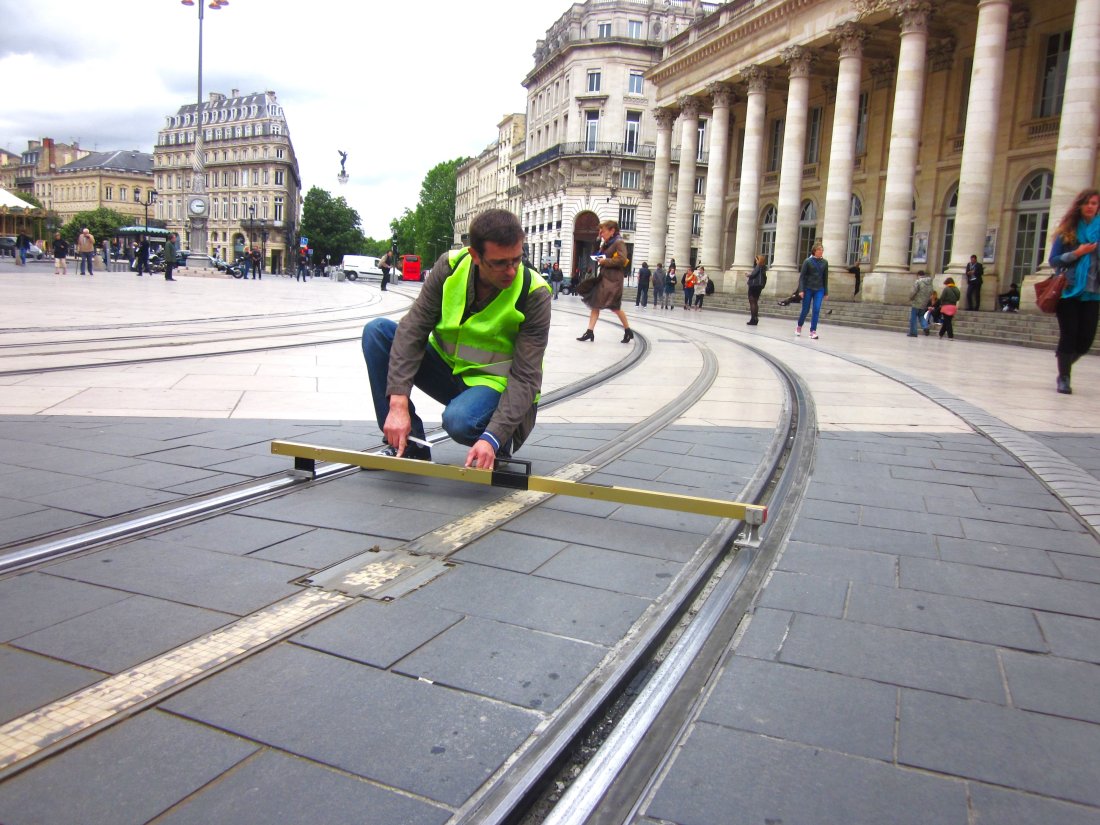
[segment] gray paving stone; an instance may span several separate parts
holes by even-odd
[[[240,558],[232,555],[145,539],[100,551],[49,567],[51,575],[110,587],[237,615],[245,615],[278,600],[298,592],[301,588],[287,583],[302,574],[302,569],[258,559]]]
[[[46,534],[79,526],[96,520],[93,516],[73,512],[63,509],[48,507],[0,521],[0,545],[35,539]]]
[[[933,464],[936,469],[951,472],[979,474],[985,476],[998,476],[1007,478],[1028,479],[1033,479],[1028,470],[1016,464],[1006,464],[996,461],[981,461],[972,453],[968,453],[966,457],[961,459],[956,457],[947,458],[943,457],[934,457]]]
[[[0,498],[0,520],[23,515],[39,511],[46,509],[44,505],[31,502],[26,500],[21,501],[14,498]]]
[[[1051,652],[1060,657],[1076,659],[1100,664],[1100,621],[1089,619],[1039,612],[1036,616],[1045,636],[1050,644]]]
[[[977,825],[1100,825],[1100,810],[1071,804],[973,782],[969,784],[971,804]]]
[[[440,825],[450,816],[448,810],[386,790],[308,761],[265,750],[240,765],[192,798],[186,800],[157,821],[157,825],[210,825],[215,822],[236,825],[271,825],[275,823],[308,823],[312,825]]]
[[[285,472],[293,466],[284,456],[262,455],[254,455],[235,459],[217,465],[218,470],[257,478],[271,474]]]
[[[917,691],[902,690],[898,753],[899,763],[1091,805],[1100,804],[1100,762],[1094,757],[1100,750],[1100,726],[1088,724],[982,702]]]
[[[69,432],[67,436],[51,442],[56,446],[115,456],[135,457],[147,453],[164,449],[164,441],[158,439],[144,438],[132,435],[126,435],[110,431],[85,430],[78,432]]]
[[[966,487],[1022,491],[1032,487],[1035,482],[1031,477],[1019,478],[993,476],[977,471],[971,472],[938,470],[904,467],[896,467],[891,470],[893,478],[924,482],[930,484],[945,484]],[[927,490],[927,494],[934,495],[940,494],[938,490]]]
[[[901,558],[900,563],[900,582],[902,587],[1038,609],[1052,612],[1100,619],[1100,585],[974,566],[936,561],[931,559]]]
[[[617,521],[573,514],[532,510],[509,522],[510,531],[581,544],[677,561],[685,561],[692,556],[703,538],[698,534],[657,528],[646,525],[632,525]]]
[[[108,673],[117,673],[178,646],[233,621],[237,617],[141,596],[133,596],[12,640],[14,646]]]
[[[780,652],[779,661],[893,684],[1004,703],[1005,695],[995,651],[987,646],[903,630],[797,614]]]
[[[538,714],[290,645],[280,644],[167,700],[166,709],[335,767],[448,805],[458,805],[474,792],[532,731],[540,719]]]
[[[606,648],[489,620],[468,617],[430,641],[394,666],[395,671],[475,694],[548,713],[557,708],[606,655]]]
[[[621,509],[621,505],[611,502],[602,501],[563,496],[555,496],[542,503],[541,509],[573,513],[601,518],[605,518]]]
[[[668,589],[669,585],[683,565],[675,562],[598,548],[569,545],[536,570],[538,576],[651,599],[655,598]]]
[[[218,490],[224,487],[241,483],[251,480],[247,477],[224,473],[214,473],[193,481],[176,484],[166,488],[166,491],[188,496],[203,494]]]
[[[731,659],[698,718],[702,721],[849,754],[889,761],[893,758],[897,688],[872,682],[740,656]]]
[[[383,669],[387,668],[437,636],[462,619],[461,614],[403,600],[384,602],[364,600],[304,630],[292,637],[294,643]]]
[[[1013,651],[1003,651],[1001,656],[1014,707],[1100,724],[1100,666],[1051,656],[1036,655]]]
[[[8,641],[99,608],[128,598],[129,594],[120,591],[59,578],[37,572],[30,572],[0,580],[0,642]]]
[[[547,579],[540,579],[486,567],[462,566],[452,570],[429,585],[405,597],[408,601],[494,620],[603,645],[617,643],[650,603],[640,598]]]
[[[312,528],[229,513],[200,521],[157,534],[157,540],[169,544],[178,544],[237,555],[245,555],[309,532]]]
[[[108,517],[174,500],[177,496],[159,491],[141,487],[98,480],[80,487],[40,494],[32,498],[35,502],[48,506],[102,518]]]
[[[1054,495],[1036,483],[1037,489],[1029,492],[1026,498],[1027,508],[1034,510],[1041,510],[1055,512],[1065,512],[1065,505]],[[1022,498],[1018,492],[995,489],[980,488],[973,491],[979,501],[993,505],[1019,506]]]
[[[859,461],[864,463],[891,466],[906,466],[928,468],[935,467],[932,456],[935,451],[931,450],[924,450],[914,453],[904,449],[887,452],[871,449],[859,451]]]
[[[1100,557],[1083,556],[1056,552],[1050,552],[1049,557],[1057,569],[1057,574],[1073,580],[1100,583]]]
[[[449,557],[455,561],[478,564],[523,573],[531,573],[567,546],[567,542],[528,536],[524,536],[502,529],[492,532],[478,539]]]
[[[6,646],[0,646],[0,673],[4,674],[0,686],[0,723],[4,723],[103,679],[102,673],[64,663]]]
[[[1028,506],[984,503],[973,498],[964,499],[936,496],[926,496],[925,505],[929,513],[953,516],[969,520],[993,521],[1002,524],[1012,524],[1024,526],[1059,526],[1051,521],[1051,514]]]
[[[912,504],[912,509],[883,508],[866,506],[862,508],[861,526],[867,526],[941,536],[953,536],[957,537],[962,535],[962,527],[958,518],[950,516],[933,516],[924,511],[922,499],[913,499],[908,502],[897,502],[898,506],[907,503]]]
[[[681,825],[712,825],[731,822],[770,825],[797,823],[827,825],[966,825],[968,819],[965,783],[896,768],[879,761],[833,753],[817,748],[773,740],[763,736],[702,724],[696,727],[646,810],[646,815]]]
[[[1032,610],[931,593],[854,582],[849,592],[845,618],[854,621],[915,631],[928,634],[1039,652],[1048,652],[1048,647]]]
[[[407,541],[420,536],[452,520],[451,515],[422,511],[394,506],[381,507],[364,505],[364,503],[330,497],[326,499],[315,498],[311,501],[295,499],[292,506],[281,500],[272,500],[238,510],[240,515],[283,521],[298,525],[306,525],[360,533]]]
[[[774,571],[759,601],[762,606],[836,618],[843,616],[848,583],[838,578],[829,578],[813,575],[781,571]]]
[[[828,501],[819,499],[808,498],[802,505],[800,509],[800,516],[825,521],[838,522],[851,525],[859,524],[862,505],[857,503],[847,502]]]
[[[1044,550],[1001,543],[987,542],[949,537],[940,537],[937,542],[940,549],[940,558],[944,561],[1049,576],[1062,576],[1052,559],[1052,555]]]
[[[252,552],[248,556],[315,570],[319,570],[376,547],[386,550],[399,546],[401,541],[326,529],[314,528],[288,539]]]
[[[142,458],[168,464],[176,464],[196,468],[215,468],[219,465],[239,459],[248,457],[247,453],[203,447],[184,445],[142,454]]]
[[[146,822],[212,780],[256,750],[255,745],[156,711],[148,711],[68,750],[0,785],[0,820],[7,825],[28,825],[35,822],[56,825],[113,825]]]
[[[14,441],[8,438],[0,438],[0,455],[4,456],[5,463],[28,468],[80,476],[127,466],[137,463],[134,459],[123,456],[114,456],[68,448],[61,448],[46,444],[38,444]]]
[[[828,546],[792,541],[786,547],[777,565],[779,569],[853,581],[863,581],[890,586],[896,584],[898,557],[885,553]]]
[[[736,647],[737,655],[770,660],[776,660],[793,618],[793,613],[765,608],[757,608],[752,614],[747,626]]]
[[[1059,530],[1035,527],[1024,527],[1016,525],[1003,525],[991,522],[975,521],[962,523],[967,539],[1043,549],[1057,549],[1062,552],[1096,556],[1100,556],[1100,544],[1089,534],[1082,532],[1073,533]]]
[[[193,468],[170,464],[166,464],[148,461],[143,461],[132,466],[97,474],[97,478],[106,481],[153,489],[165,490],[183,484],[216,477],[210,470]]]
[[[851,549],[859,549],[904,556],[921,556],[931,558],[937,557],[934,539],[931,535],[906,531],[864,526],[857,528],[847,525],[799,517],[789,539],[795,541],[836,546]]]

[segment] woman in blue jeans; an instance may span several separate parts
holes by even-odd
[[[817,329],[822,301],[828,296],[828,263],[823,257],[823,246],[819,243],[814,245],[811,256],[802,263],[797,291],[802,300],[802,306],[796,330],[796,336],[800,336],[804,322],[812,307],[810,338],[815,340],[818,338]]]

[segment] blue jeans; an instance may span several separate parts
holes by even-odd
[[[85,252],[79,253],[80,261],[80,274],[85,275],[85,265],[87,268],[87,274],[93,274],[93,270],[94,252]]]
[[[801,310],[798,322],[799,328],[803,325],[812,304],[811,331],[816,331],[818,324],[821,306],[825,294],[824,289],[817,289],[815,290],[804,290]]]
[[[913,307],[911,307],[910,315],[909,334],[914,336],[918,334],[918,324],[922,330],[928,330],[928,325],[924,318],[924,310]]]
[[[426,344],[423,360],[414,380],[414,385],[445,407],[442,418],[443,429],[458,443],[470,446],[483,434],[500,401],[501,393],[491,387],[481,386],[468,386],[453,374],[450,367],[430,344]],[[362,349],[368,372],[377,423],[382,428],[389,413],[389,400],[386,392],[390,355],[397,324],[388,318],[379,318],[368,323],[364,328],[362,336]],[[411,436],[425,438],[424,426],[410,398],[409,408],[412,425]]]
[[[636,306],[640,304],[643,308],[647,306],[648,302],[649,286],[644,287],[638,287],[636,297]]]

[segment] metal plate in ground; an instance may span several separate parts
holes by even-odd
[[[311,576],[300,579],[299,583],[329,591],[375,599],[396,599],[422,586],[456,565],[427,556],[415,555],[402,550],[371,550]]]

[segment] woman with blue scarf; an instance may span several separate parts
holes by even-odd
[[[1090,349],[1094,340],[1100,315],[1100,256],[1096,252],[1100,236],[1100,190],[1089,189],[1079,193],[1055,230],[1055,239],[1049,261],[1052,267],[1065,271],[1067,285],[1063,291],[1056,310],[1060,333],[1056,352],[1058,368],[1057,393],[1071,394],[1070,376],[1072,364]]]

